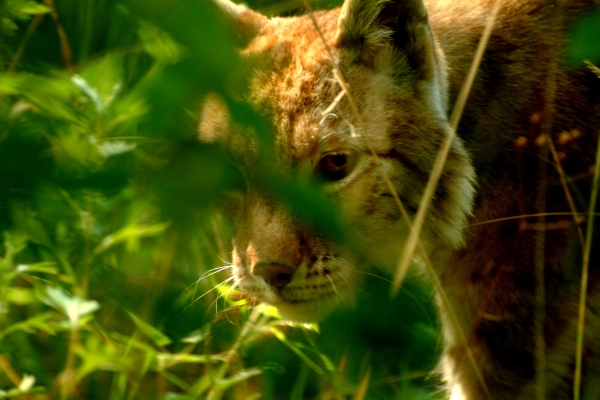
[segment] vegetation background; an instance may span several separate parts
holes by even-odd
[[[267,144],[270,133],[261,117],[234,99],[226,88],[238,65],[235,45],[205,0],[4,0],[0,5],[0,284],[0,398],[29,399],[300,399],[422,399],[442,398],[432,373],[441,345],[431,289],[410,277],[399,295],[390,300],[388,278],[373,275],[367,282],[357,308],[339,311],[321,325],[294,325],[280,320],[268,306],[251,307],[229,280],[230,231],[215,206],[224,193],[243,188],[240,173],[218,145],[199,144],[196,138],[199,102],[209,92],[218,92],[225,98],[237,122],[253,125]],[[338,232],[341,228],[330,205],[312,200],[320,194],[265,172],[261,183],[320,228]],[[597,51],[599,17],[583,23],[574,34],[573,57]],[[300,0],[254,0],[248,5],[269,15],[302,12]],[[314,8],[338,5],[339,0],[313,2]]]

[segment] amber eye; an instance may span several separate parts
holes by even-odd
[[[356,163],[356,153],[339,153],[337,154],[327,154],[320,160],[319,167],[319,171],[322,177],[329,181],[336,181],[342,179],[350,174]]]

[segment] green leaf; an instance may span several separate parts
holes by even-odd
[[[165,400],[192,400],[196,399],[196,397],[192,397],[187,395],[174,393],[167,393],[165,397]]]
[[[320,367],[305,354],[303,350],[305,346],[300,343],[293,341],[289,340],[283,332],[275,327],[271,327],[270,330],[274,335],[278,339],[292,350],[296,355],[300,357],[305,364],[315,371],[318,375],[324,375],[324,370]]]
[[[280,200],[299,221],[318,232],[327,236],[336,238],[336,242],[344,242],[346,231],[342,217],[334,202],[327,196],[317,181],[308,179],[304,180],[297,177],[287,176],[280,172],[275,165],[270,162],[270,157],[263,156],[257,177],[254,183],[268,194]],[[266,156],[268,149],[264,148],[260,151]]]
[[[98,310],[100,306],[98,302],[93,300],[85,300],[75,296],[70,296],[60,288],[56,287],[47,287],[47,296],[44,300],[48,304],[65,313],[69,318],[72,328],[78,325],[81,317],[92,313]]]
[[[59,273],[59,269],[56,262],[48,261],[36,263],[30,264],[20,264],[16,266],[16,272],[20,274],[36,272],[41,273],[45,273],[55,275]]]
[[[82,171],[100,168],[105,159],[97,146],[95,137],[84,130],[76,126],[71,126],[68,132],[64,132],[56,137],[51,137],[50,139],[53,145],[53,153],[58,162],[63,166],[75,171]]]
[[[146,335],[157,345],[161,347],[168,345],[172,342],[171,339],[155,328],[142,320],[134,314],[128,311],[127,312],[130,316],[138,328]]]
[[[205,340],[210,331],[211,327],[211,323],[207,323],[200,329],[195,330],[182,339],[181,338],[181,342],[186,343],[191,343],[196,344],[201,342]]]
[[[35,376],[27,374],[24,374],[24,375],[18,387],[21,391],[26,392],[27,392],[31,389],[32,389],[36,381]]]
[[[252,377],[260,375],[263,371],[259,368],[251,368],[240,371],[234,375],[228,378],[222,379],[215,379],[215,383],[219,388],[223,389],[227,389]]]
[[[8,18],[1,18],[1,23],[2,31],[7,32],[17,31],[18,27],[14,21]]]
[[[260,303],[254,308],[256,308],[263,314],[270,317],[277,319],[281,319],[281,318],[278,311],[276,307],[265,303]]]
[[[100,244],[94,251],[97,254],[101,253],[111,247],[121,243],[136,241],[143,237],[155,236],[163,232],[169,225],[169,223],[160,223],[146,226],[134,225],[129,225],[112,234],[105,237]]]
[[[600,7],[593,12],[586,15],[577,22],[572,30],[569,44],[567,48],[567,55],[571,62],[575,64],[583,64],[584,60],[588,60],[594,63],[600,62],[600,47],[599,43],[600,37]]]
[[[74,75],[71,79],[74,85],[78,87],[80,90],[90,98],[96,107],[97,111],[100,112],[103,108],[103,102],[98,92],[95,88],[92,88],[84,78],[78,75]]]
[[[79,381],[85,376],[97,370],[110,371],[118,371],[123,369],[130,368],[135,361],[122,352],[123,349],[110,343],[106,343],[97,336],[91,335],[85,341],[84,346],[78,346],[75,350],[81,361],[77,371],[76,380]]]
[[[181,364],[195,364],[220,363],[227,360],[226,356],[219,355],[203,355],[185,354],[181,354],[159,353],[157,356],[157,360],[158,360],[162,368],[168,368],[174,365]]]
[[[128,94],[124,93],[124,84],[123,84],[125,72],[124,65],[125,61],[121,54],[109,54],[88,65],[82,70],[80,74],[71,78],[73,83],[85,94],[91,99],[99,114],[106,114],[109,110],[114,112],[117,116],[125,110],[115,110],[112,108],[122,101]]]
[[[13,324],[9,326],[4,330],[0,332],[0,339],[13,332],[18,331],[22,331],[28,333],[34,333],[38,330],[45,332],[48,334],[53,335],[56,333],[56,328],[55,324],[51,321],[53,317],[52,313],[41,313],[34,316],[23,321],[18,322]]]
[[[22,95],[34,106],[37,111],[52,119],[60,119],[75,123],[81,123],[80,112],[73,105],[72,99],[77,93],[77,89],[72,83],[69,75],[65,73],[56,75],[51,77],[27,73],[14,73],[10,74],[4,73],[0,75],[0,93],[7,95]]]
[[[33,15],[38,14],[43,14],[48,13],[52,10],[50,8],[42,4],[38,3],[34,1],[27,1],[23,3],[24,4],[20,7],[20,11],[24,13]]]
[[[141,21],[138,32],[140,36],[144,50],[158,61],[168,64],[172,64],[181,60],[188,52],[184,47],[175,42],[169,34],[155,25],[145,21]]]
[[[137,145],[134,143],[129,143],[122,141],[114,140],[109,141],[105,141],[98,145],[98,149],[103,156],[107,158],[111,156],[129,152],[137,148]]]
[[[29,208],[17,206],[13,210],[13,219],[18,229],[19,230],[27,235],[30,241],[51,248],[52,245],[48,236],[42,224],[38,221],[35,213]]]
[[[35,300],[34,292],[30,289],[17,287],[11,287],[13,288],[8,288],[7,293],[7,300],[12,303],[19,305],[25,305],[33,303]]]

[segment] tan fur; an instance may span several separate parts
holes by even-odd
[[[240,89],[247,103],[271,120],[276,133],[273,162],[285,174],[304,176],[321,168],[326,157],[342,154],[350,164],[348,174],[325,183],[322,189],[336,203],[348,223],[348,239],[343,245],[310,229],[291,214],[285,205],[251,183],[243,197],[229,207],[235,231],[234,257],[236,281],[242,290],[278,307],[284,318],[308,321],[321,319],[340,302],[350,303],[362,271],[372,266],[394,269],[409,231],[384,179],[383,169],[413,219],[440,145],[449,131],[448,114],[467,72],[492,4],[492,0],[426,1],[347,0],[342,9],[314,13],[329,50],[322,41],[309,16],[269,19],[219,0],[222,13],[232,21],[244,47],[241,52],[250,87]],[[439,303],[446,344],[440,367],[452,399],[486,399],[486,389],[492,399],[533,399],[542,392],[548,399],[571,399],[582,248],[572,216],[527,217],[485,224],[478,223],[512,216],[571,211],[547,142],[551,140],[561,155],[565,173],[573,179],[571,189],[579,212],[586,211],[600,120],[600,81],[590,70],[570,70],[563,59],[568,28],[593,0],[505,0],[476,80],[421,235],[450,303]],[[595,381],[600,374],[600,271],[597,253],[592,256],[584,357],[584,399],[598,398],[600,389]],[[257,145],[251,134],[228,124],[224,102],[209,98],[200,129],[205,141],[217,137],[243,161],[251,175]],[[447,310],[453,308],[484,381],[482,385],[468,358],[466,348]],[[338,67],[361,114],[357,117],[333,74]],[[381,165],[376,162],[367,145],[367,134]],[[543,347],[535,340],[537,331],[544,333]],[[545,357],[535,358],[541,348]]]

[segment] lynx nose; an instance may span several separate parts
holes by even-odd
[[[290,267],[276,263],[258,262],[252,269],[252,274],[261,277],[271,286],[278,288],[282,288],[292,280],[294,269]]]

